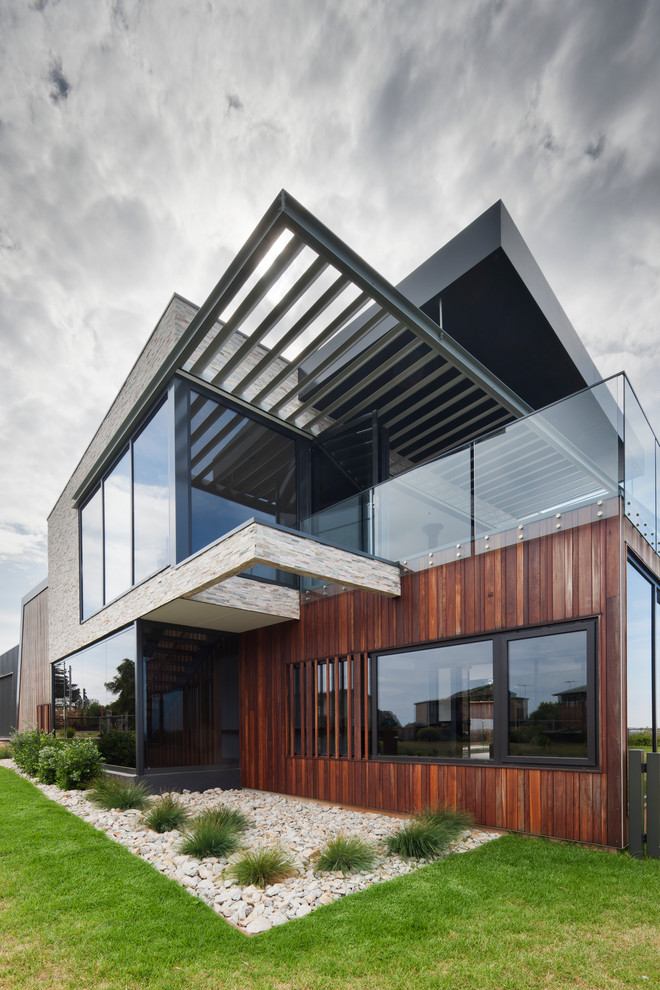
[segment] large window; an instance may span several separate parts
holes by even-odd
[[[145,692],[145,767],[150,768],[223,765],[236,767],[239,762],[238,689],[238,639],[237,635],[151,623],[141,623],[141,636]]]
[[[84,504],[80,513],[81,601],[81,618],[86,619],[137,583],[167,564],[169,559],[169,452],[167,403],[163,403],[136,435]]]
[[[531,630],[505,632],[485,638],[377,655],[374,659],[373,755],[392,758],[550,763],[592,765],[596,763],[596,663],[595,620]]]
[[[630,743],[636,748],[645,747],[657,751],[658,712],[657,679],[660,627],[660,605],[658,601],[659,585],[629,561],[627,571],[627,724]]]
[[[135,735],[135,630],[130,627],[66,658],[53,665],[53,678],[56,733],[64,735],[67,729],[74,729],[77,735],[95,739],[103,756],[109,764],[135,767],[136,746]]]
[[[197,551],[249,519],[295,527],[297,522],[296,507],[296,441],[214,400],[191,390],[190,403],[191,552]]]
[[[493,642],[487,640],[379,656],[378,662],[377,753],[381,755],[491,760],[493,753]]]

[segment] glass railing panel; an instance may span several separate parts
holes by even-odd
[[[474,494],[475,538],[480,541],[495,533],[509,531],[521,538],[527,537],[526,527],[552,517],[561,518],[564,513],[611,499],[618,494],[620,419],[616,384],[608,381],[509,425],[501,433],[474,444]]]
[[[469,555],[471,539],[470,449],[464,449],[433,462],[426,464],[378,486],[373,491],[373,515],[374,551],[377,556],[390,560],[405,562],[408,569],[417,569],[441,562],[450,557]]]
[[[370,526],[371,512],[371,489],[331,506],[304,519],[301,526],[302,531],[338,547],[359,552],[374,553]]]
[[[625,467],[624,504],[625,514],[652,546],[656,547],[656,448],[657,444],[654,434],[630,385],[626,380],[624,401],[625,423]]]

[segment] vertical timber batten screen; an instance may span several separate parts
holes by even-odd
[[[368,759],[370,734],[369,655],[364,652],[289,664],[287,684],[287,747],[289,757],[302,756],[309,758],[346,758],[350,760]]]

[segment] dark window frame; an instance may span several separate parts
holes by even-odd
[[[485,767],[526,766],[554,768],[573,768],[594,769],[598,767],[598,621],[596,616],[554,623],[499,631],[467,637],[456,637],[425,643],[370,652],[371,696],[371,759],[388,762],[444,764],[461,766],[474,765]],[[419,652],[440,647],[480,642],[493,642],[493,693],[494,699],[493,758],[486,760],[442,757],[379,755],[377,718],[378,704],[378,660],[382,656]],[[587,757],[550,757],[509,755],[508,684],[508,642],[529,639],[581,630],[587,632]]]

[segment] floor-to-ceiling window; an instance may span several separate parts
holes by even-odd
[[[236,635],[143,621],[140,634],[144,684],[144,725],[145,768],[208,766],[239,766],[238,685],[238,639]]]
[[[165,400],[133,436],[110,469],[106,471],[82,505],[80,513],[81,617],[85,619],[169,562],[169,524],[170,502],[169,469],[170,446],[168,414],[168,404]]]
[[[63,735],[67,732],[94,739],[108,764],[135,767],[136,748],[135,631],[131,626],[53,664],[53,686],[56,733]]]
[[[657,750],[658,706],[657,691],[657,657],[660,651],[660,606],[658,602],[658,584],[629,560],[627,570],[627,722],[629,740],[633,746]]]

